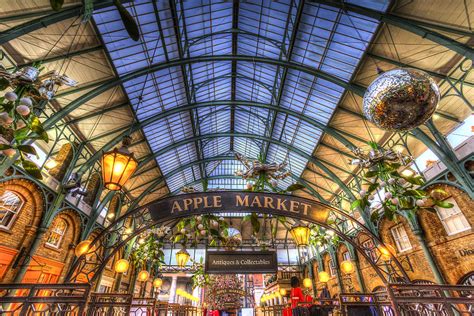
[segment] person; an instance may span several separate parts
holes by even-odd
[[[293,310],[297,307],[299,302],[304,302],[305,300],[305,296],[304,298],[303,292],[300,286],[300,281],[298,277],[294,276],[290,279],[291,288],[290,297],[292,310]]]

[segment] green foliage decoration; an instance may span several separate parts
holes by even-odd
[[[361,208],[364,209],[370,207],[375,198],[377,191],[383,189],[384,193],[380,205],[373,208],[370,221],[377,222],[382,214],[389,220],[395,220],[397,215],[406,216],[412,216],[420,210],[427,210],[435,213],[434,206],[449,208],[454,206],[450,203],[444,202],[439,198],[447,195],[443,190],[433,190],[430,193],[420,188],[426,183],[422,176],[413,171],[409,174],[402,171],[404,169],[411,171],[405,166],[412,161],[412,157],[401,157],[399,152],[397,159],[393,158],[395,154],[390,150],[385,150],[373,142],[369,142],[372,157],[381,157],[365,163],[366,169],[363,176],[363,180],[366,188],[359,192],[359,199],[355,200],[351,205],[351,209]]]

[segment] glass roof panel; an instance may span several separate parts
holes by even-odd
[[[190,167],[184,166],[203,159],[226,155],[233,156],[235,151],[254,159],[267,148],[266,142],[248,137],[217,137],[188,142],[177,147],[172,144],[201,135],[231,132],[269,137],[293,147],[302,154],[289,151],[286,147],[272,143],[268,145],[267,161],[276,162],[288,161],[295,176],[300,176],[308,161],[301,155],[312,155],[324,131],[304,121],[297,115],[290,116],[267,109],[233,104],[215,106],[214,101],[251,101],[289,109],[312,118],[324,125],[328,123],[344,92],[343,88],[330,82],[296,70],[266,63],[212,60],[178,64],[125,81],[123,85],[139,122],[171,109],[193,103],[209,105],[173,114],[144,126],[143,131],[161,169],[172,192],[191,182],[199,183],[202,176],[212,177],[233,176],[234,160],[217,161],[215,170],[209,171],[210,163],[206,164],[202,175],[198,163]],[[123,3],[139,23],[141,39],[137,43],[130,39],[114,6],[94,11],[94,20],[119,76],[155,65],[175,61],[180,58],[196,58],[200,56],[230,56],[234,47],[237,56],[261,57],[282,62],[286,60],[322,71],[346,81],[351,79],[378,26],[378,21],[327,5],[305,2],[303,10],[298,10],[302,1],[240,0],[238,15],[233,18],[233,1],[167,1],[138,0]],[[238,179],[212,178],[209,186],[241,189],[245,182]],[[383,11],[387,9],[389,1],[369,0],[349,0],[348,3]],[[288,177],[281,187],[294,181]],[[239,27],[233,30],[233,21]]]

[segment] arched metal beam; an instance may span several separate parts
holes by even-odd
[[[197,140],[209,139],[210,138],[233,137],[238,137],[261,140],[269,142],[287,149],[288,150],[297,154],[314,164],[330,177],[344,192],[350,199],[354,200],[355,197],[351,190],[347,187],[345,183],[326,166],[314,157],[295,147],[290,144],[285,143],[281,141],[264,136],[244,133],[215,133],[211,134],[201,135],[194,137],[188,138],[170,145],[144,158],[138,165],[144,165],[158,156],[170,150]]]
[[[196,165],[217,161],[236,160],[235,156],[213,156],[215,157],[206,158],[198,161],[194,161],[181,166],[171,171],[165,175],[157,179],[151,183],[149,187],[147,187],[147,191],[144,195],[143,193],[133,201],[138,199],[138,201],[145,196],[151,192],[157,186],[163,182],[159,180],[164,180],[167,178],[177,174],[183,171]],[[304,181],[303,185],[313,192],[316,198],[323,202],[330,203],[321,196],[321,195],[310,186],[309,186],[305,180],[300,177],[291,174],[291,177],[295,180],[300,182]],[[200,179],[190,183],[185,183],[182,185],[188,185],[198,183],[206,179]],[[234,178],[241,179],[241,177],[234,176],[236,177]],[[171,193],[172,195],[177,193],[176,191]],[[131,191],[136,188],[131,188],[130,191]],[[328,191],[328,193],[334,193],[329,191]]]
[[[84,94],[67,105],[61,110],[44,122],[44,127],[48,129],[86,102],[94,98],[104,92],[123,83],[141,76],[167,68],[197,63],[221,61],[237,61],[267,64],[284,67],[306,73],[328,81],[340,86],[347,90],[351,91],[358,95],[363,96],[365,88],[359,85],[342,80],[337,77],[309,66],[288,61],[253,56],[239,55],[226,55],[221,56],[204,56],[180,59],[153,65],[128,73],[122,77],[111,80],[104,84]]]
[[[214,101],[192,104],[174,108],[168,110],[160,113],[142,121],[141,123],[136,123],[128,129],[120,134],[110,141],[94,154],[90,157],[88,161],[82,165],[78,172],[83,173],[100,158],[101,152],[110,150],[121,141],[123,137],[129,133],[133,133],[141,128],[159,120],[163,118],[180,112],[203,107],[216,106],[227,106],[231,105],[264,108],[274,110],[294,116],[303,120],[324,131],[336,139],[349,149],[355,148],[355,145],[350,142],[350,141],[335,130],[314,119],[303,114],[284,107],[278,107],[268,104],[249,101],[233,101],[228,100],[224,101]]]
[[[400,28],[441,45],[444,46],[453,51],[474,61],[474,49],[468,45],[456,41],[442,34],[420,26],[418,21],[394,15],[394,14],[381,12],[371,9],[355,5],[349,4],[345,2],[341,2],[329,0],[310,0],[310,2],[318,3],[330,6],[344,10],[354,12]],[[443,31],[456,33],[456,30],[451,30],[447,27],[443,27]]]

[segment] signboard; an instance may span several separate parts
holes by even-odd
[[[226,191],[224,192],[201,192],[175,196],[166,198],[153,203],[147,206],[149,212],[154,220],[164,220],[171,218],[190,216],[200,214],[206,214],[214,212],[252,212],[272,214],[284,216],[288,216],[325,223],[330,213],[330,206],[314,201],[289,195],[271,193],[241,192]]]
[[[206,254],[205,271],[210,274],[233,274],[238,273],[243,274],[266,273],[277,273],[277,257],[275,251],[220,251],[212,252],[208,251]]]

